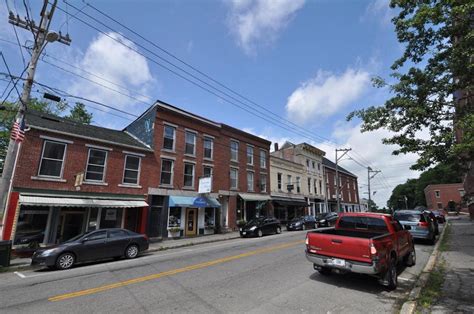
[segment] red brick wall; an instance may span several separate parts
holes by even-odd
[[[428,209],[438,209],[437,203],[442,203],[442,209],[446,209],[448,206],[448,202],[452,200],[457,204],[461,204],[461,196],[459,190],[463,190],[463,183],[458,183],[454,184],[448,184],[434,185],[430,185],[425,188],[425,196]],[[435,191],[440,191],[440,197],[437,199]]]
[[[358,185],[357,178],[348,175],[342,172],[339,172],[339,177],[340,175],[342,185],[340,189],[340,193],[343,198],[342,202],[347,203],[359,204]],[[325,167],[326,176],[328,176],[329,180],[327,186],[329,188],[329,192],[328,199],[337,200],[331,196],[336,195],[335,176],[336,173],[334,169]],[[355,191],[353,186],[353,182],[355,182]],[[347,186],[347,182],[349,182],[349,189]],[[350,198],[348,197],[350,193]],[[326,178],[323,179],[326,180]]]
[[[49,189],[47,190],[77,191],[74,185],[75,181],[75,175],[80,172],[86,170],[88,152],[89,148],[84,145],[89,144],[110,148],[113,150],[108,152],[104,181],[108,186],[83,184],[80,188],[80,192],[128,194],[144,195],[148,193],[148,186],[156,186],[158,181],[157,165],[152,153],[121,146],[112,145],[74,137],[31,129],[27,133],[25,141],[22,144],[13,184],[14,188]],[[40,138],[41,135],[72,141],[74,144],[67,144],[66,154],[63,173],[63,178],[67,182],[57,182],[37,180],[31,179],[38,176],[39,169],[44,139]],[[118,187],[122,184],[125,158],[125,154],[121,151],[129,151],[147,155],[141,158],[141,163],[139,183],[141,188]]]

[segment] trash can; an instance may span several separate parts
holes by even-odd
[[[6,267],[10,266],[11,251],[12,245],[12,241],[8,240],[10,241],[0,241],[0,266]]]

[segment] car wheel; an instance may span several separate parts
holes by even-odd
[[[263,235],[263,233],[261,229],[258,229],[257,234],[258,237],[262,237]]]
[[[279,234],[281,233],[281,227],[277,227],[276,229],[276,233]]]
[[[74,264],[75,260],[75,256],[71,253],[63,253],[57,258],[56,263],[56,268],[61,270],[65,270],[71,268]]]
[[[405,258],[405,265],[411,267],[415,265],[416,263],[416,252],[414,246],[412,250]]]
[[[138,256],[139,250],[138,246],[136,244],[132,244],[127,247],[125,251],[125,257],[128,259],[132,259]]]
[[[398,278],[396,258],[392,258],[388,269],[386,274],[387,288],[390,290],[394,290],[397,288],[398,282]]]
[[[433,234],[429,241],[430,246],[431,245],[434,245],[436,241],[436,236]]]
[[[333,271],[329,268],[325,267],[320,267],[322,268],[318,269],[319,273],[326,276],[330,275],[332,272]]]

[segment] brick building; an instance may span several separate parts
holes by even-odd
[[[153,181],[157,181],[156,166],[151,149],[125,132],[77,123],[51,115],[28,110],[26,115],[27,127],[25,139],[21,144],[17,165],[15,169],[12,190],[4,219],[3,239],[14,239],[14,244],[44,244],[62,242],[80,233],[98,228],[121,227],[140,232],[145,232],[148,205],[146,201],[147,188]]]
[[[361,211],[359,203],[358,185],[357,176],[348,171],[342,167],[338,166],[340,202],[340,211],[349,212],[356,212]],[[323,158],[324,171],[324,175],[326,182],[326,193],[329,210],[334,212],[337,211],[336,184],[336,164],[326,158]]]
[[[463,183],[455,183],[453,184],[441,184],[429,185],[424,189],[425,197],[428,209],[448,209],[448,205],[451,201],[455,203],[455,206],[462,206],[462,199],[465,193]]]
[[[252,219],[259,214],[266,214],[269,197],[269,149],[271,142],[221,123],[215,122],[162,102],[158,102],[128,127],[126,131],[135,136],[154,150],[155,161],[159,166],[159,178],[157,183],[149,186],[148,191],[150,207],[147,233],[152,237],[169,237],[174,236],[171,231],[180,232],[182,237],[213,233],[217,230],[235,228],[237,219]],[[212,177],[212,190],[203,198],[198,192],[199,177]],[[197,201],[203,203],[198,206]]]

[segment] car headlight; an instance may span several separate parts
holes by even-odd
[[[47,256],[51,255],[59,249],[55,248],[52,248],[54,249],[49,249],[42,252],[41,253],[42,256]]]
[[[254,226],[252,227],[248,230],[253,231],[258,227]]]
[[[319,221],[321,222],[319,223],[325,223],[327,221],[324,219]]]
[[[296,222],[295,225],[298,226],[302,224],[301,222]]]

